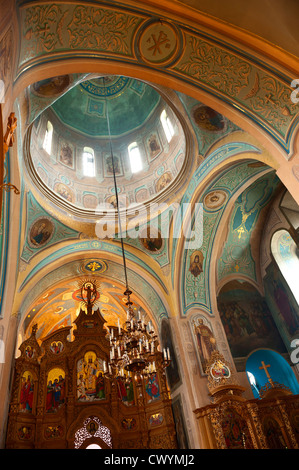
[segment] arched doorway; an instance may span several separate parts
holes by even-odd
[[[89,416],[84,422],[82,427],[77,430],[75,434],[74,445],[74,449],[112,449],[112,439],[111,432],[108,427],[104,426],[101,421],[97,416]]]

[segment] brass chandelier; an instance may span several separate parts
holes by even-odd
[[[104,362],[104,375],[110,379],[121,377],[125,379],[129,376],[134,377],[137,383],[141,383],[142,379],[153,373],[158,369],[163,372],[170,363],[170,353],[168,348],[160,352],[158,337],[155,332],[151,320],[146,324],[144,318],[138,310],[137,318],[133,310],[131,298],[132,292],[129,287],[127,273],[125,253],[123,238],[117,185],[114,158],[112,144],[106,87],[104,85],[105,93],[108,131],[113,175],[117,214],[118,218],[118,228],[121,244],[126,289],[124,293],[126,298],[127,314],[126,322],[121,326],[118,319],[118,326],[109,327],[110,332],[108,337],[110,344],[110,359],[108,363]]]

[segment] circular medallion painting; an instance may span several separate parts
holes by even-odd
[[[230,370],[227,365],[225,365],[222,361],[218,360],[214,362],[210,369],[210,373],[213,379],[215,380],[219,380],[222,378],[229,378],[231,374],[230,371]]]
[[[52,237],[54,232],[54,225],[50,219],[45,217],[40,217],[32,224],[29,230],[29,242],[30,246],[35,247],[41,247],[48,243]]]
[[[219,190],[215,190],[210,192],[204,197],[204,204],[205,208],[211,211],[218,210],[224,204],[227,199],[227,195],[225,191]]]

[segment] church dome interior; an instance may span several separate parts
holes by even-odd
[[[51,91],[55,88],[58,94],[60,87],[64,92],[36,118],[30,130],[30,146],[28,154],[28,167],[36,184],[47,194],[51,193],[51,197],[59,205],[84,216],[100,207],[106,205],[108,210],[112,210],[115,205],[115,192],[112,167],[112,151],[118,188],[118,195],[121,209],[142,204],[160,196],[177,178],[184,165],[186,153],[186,140],[182,126],[175,112],[155,88],[144,82],[127,77],[111,76],[100,77],[73,83],[71,77],[54,77],[53,82],[44,81],[31,85],[31,95],[38,97],[52,96]]]
[[[170,455],[181,449],[191,451],[178,457],[193,456],[193,449],[299,449],[299,292],[298,288],[299,252],[299,77],[297,1],[269,0],[197,1],[193,0],[63,1],[0,0],[0,329],[0,449],[100,449],[99,456],[118,457],[123,450],[151,450],[152,460],[163,449]]]

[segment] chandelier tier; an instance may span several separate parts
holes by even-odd
[[[127,289],[124,293],[128,299],[126,303],[128,308],[127,313],[127,319],[123,326],[118,323],[118,327],[110,327],[109,342],[110,340],[110,361],[108,364],[104,363],[104,375],[112,377],[116,376],[125,377],[127,372],[137,378],[145,377],[152,373],[156,372],[157,365],[164,370],[170,363],[170,356],[169,349],[164,349],[162,354],[158,349],[159,345],[158,338],[155,332],[151,320],[146,324],[144,318],[138,310],[138,316],[136,317],[132,309],[132,303],[130,299],[131,291]]]
[[[129,287],[127,274],[125,253],[123,239],[120,214],[118,193],[110,127],[106,87],[105,92],[108,131],[110,146],[111,157],[116,203],[116,207],[118,218],[118,226],[121,243],[126,289],[124,293],[127,299],[126,303],[127,309],[127,321],[121,326],[118,319],[118,327],[109,327],[110,355],[110,359],[108,363],[104,362],[104,374],[107,378],[112,379],[119,377],[127,378],[128,376],[135,377],[137,384],[143,378],[155,372],[158,367],[160,371],[164,372],[166,367],[170,365],[170,354],[169,349],[164,349],[163,352],[159,351],[159,342],[151,321],[146,323],[143,315],[138,310],[138,317],[135,316],[132,306],[131,296],[132,292]],[[104,77],[102,82],[106,83]]]

